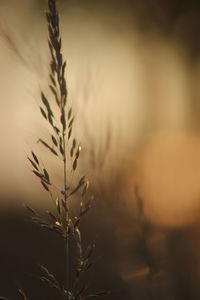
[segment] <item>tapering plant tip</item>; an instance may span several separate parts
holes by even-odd
[[[44,172],[44,176],[47,182],[50,183],[50,177],[46,169],[44,167],[43,172]]]
[[[64,108],[62,108],[60,120],[63,127],[64,132],[66,128],[66,126],[65,112]]]
[[[56,200],[56,204],[57,210],[60,216],[61,211],[60,208],[60,202],[58,198]]]
[[[86,193],[88,189],[89,185],[89,181],[88,180],[85,184],[85,185],[82,192],[82,197],[85,196]]]
[[[68,128],[71,128],[73,124],[75,117],[73,117],[69,123],[68,126]]]
[[[57,147],[58,145],[56,138],[52,135],[51,136],[52,140],[55,146]]]
[[[58,156],[57,152],[44,141],[41,139],[39,139],[38,142],[40,142],[47,148],[55,155]]]
[[[43,180],[44,178],[44,176],[40,173],[34,170],[32,172],[38,177]]]
[[[39,170],[36,164],[33,160],[28,157],[27,158],[34,168],[38,171],[39,171]]]
[[[33,157],[33,158],[38,165],[39,165],[39,161],[37,157],[33,151],[31,153]]]
[[[72,132],[72,128],[70,128],[68,132],[68,141],[70,139]]]
[[[47,185],[44,181],[41,181],[41,183],[45,190],[49,192],[49,189]]]
[[[73,163],[73,170],[75,171],[77,167],[77,160],[76,157]]]
[[[66,65],[66,60],[63,64],[62,69],[62,77],[64,78],[65,69]]]
[[[55,215],[49,211],[47,211],[48,214],[52,220],[56,223],[58,221]]]
[[[34,215],[36,216],[37,215],[36,211],[29,206],[28,205],[24,205],[26,209]]]
[[[78,159],[82,148],[81,149],[81,145],[79,145],[76,153],[76,159]]]
[[[39,265],[40,269],[47,274],[49,274],[49,272],[47,268],[42,265]]]
[[[54,0],[48,0],[48,4],[49,8],[52,13],[56,13],[56,1]]]
[[[68,121],[71,117],[72,113],[72,108],[70,108],[68,114]]]
[[[72,147],[75,148],[76,146],[76,139],[74,138],[72,143]]]
[[[41,106],[40,109],[42,115],[46,120],[47,118],[47,116],[43,108]]]
[[[79,182],[79,184],[82,183],[86,182],[85,181],[85,176],[86,175],[82,176]]]

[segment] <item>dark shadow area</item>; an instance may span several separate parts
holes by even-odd
[[[83,280],[88,284],[88,291],[110,290],[111,294],[104,299],[136,299],[140,300],[153,299],[170,299],[178,300],[189,299],[193,300],[198,299],[200,295],[198,287],[198,264],[199,256],[194,254],[193,247],[200,247],[194,243],[199,231],[198,227],[187,229],[172,229],[168,230],[154,227],[142,218],[133,220],[126,209],[121,210],[120,205],[114,209],[101,204],[94,207],[83,221],[82,226],[83,237],[85,245],[90,241],[95,241],[96,247],[93,257],[94,265]],[[41,273],[39,263],[45,266],[63,283],[65,276],[64,267],[65,263],[64,246],[61,238],[57,234],[43,230],[36,224],[31,221],[31,216],[24,209],[14,210],[10,208],[1,210],[0,223],[0,234],[1,238],[0,259],[1,272],[0,285],[1,295],[13,300],[21,298],[17,292],[18,288],[23,288],[27,295],[28,299],[60,299],[56,290],[49,288],[39,280]],[[72,243],[71,256],[71,271],[76,263],[72,257],[76,250]]]

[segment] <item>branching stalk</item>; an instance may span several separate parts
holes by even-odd
[[[40,266],[43,274],[40,279],[49,286],[58,290],[64,300],[82,300],[101,296],[107,294],[106,292],[99,292],[89,295],[85,295],[86,290],[86,286],[81,285],[81,275],[87,271],[91,266],[90,258],[94,248],[94,243],[89,244],[87,248],[83,250],[82,243],[81,232],[79,227],[81,218],[89,211],[91,205],[86,196],[89,183],[83,175],[75,186],[66,185],[68,184],[72,185],[72,180],[67,178],[67,162],[68,156],[71,157],[72,173],[72,177],[76,171],[81,150],[81,147],[73,136],[72,131],[74,120],[72,109],[67,102],[67,86],[65,76],[66,61],[63,62],[62,49],[59,24],[59,18],[56,6],[56,0],[48,0],[48,9],[46,13],[49,37],[48,42],[51,58],[49,79],[50,77],[50,90],[58,108],[59,112],[60,122],[56,122],[56,113],[52,108],[49,100],[41,90],[41,99],[42,103],[40,109],[41,114],[47,121],[52,130],[51,139],[52,145],[40,138],[39,142],[56,158],[63,161],[63,182],[64,186],[59,195],[55,201],[57,213],[47,211],[50,222],[45,220],[33,209],[29,206],[26,207],[32,215],[33,221],[38,223],[41,227],[57,233],[61,236],[64,241],[66,261],[65,271],[66,275],[65,281],[65,285],[59,283],[55,276],[49,272],[45,266]],[[31,155],[28,159],[33,168],[33,172],[40,181],[43,187],[49,194],[52,200],[57,192],[57,189],[50,178],[49,172],[41,164],[36,154],[32,150]],[[71,275],[75,272],[70,271],[70,240],[74,241],[78,250],[77,261],[74,279]],[[79,213],[73,216],[69,204],[70,199],[79,193],[80,201],[80,206]],[[66,149],[66,141],[68,146]]]

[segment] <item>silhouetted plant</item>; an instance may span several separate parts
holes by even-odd
[[[80,300],[98,297],[108,293],[104,291],[97,292],[93,294],[87,294],[87,288],[85,284],[81,285],[81,275],[85,273],[92,265],[91,260],[92,253],[95,247],[94,243],[89,244],[84,250],[83,248],[80,227],[79,227],[82,216],[86,214],[91,208],[91,197],[87,198],[87,192],[89,184],[85,176],[81,176],[75,185],[71,182],[76,171],[81,150],[81,146],[73,135],[73,129],[74,117],[72,108],[68,102],[68,93],[65,72],[67,62],[63,60],[62,47],[59,24],[59,17],[56,6],[56,0],[49,0],[46,15],[49,36],[48,42],[51,58],[49,79],[50,83],[49,86],[52,98],[53,98],[58,109],[54,109],[51,101],[41,90],[41,104],[40,109],[42,117],[47,121],[51,129],[50,139],[50,143],[41,138],[37,141],[42,144],[49,152],[63,162],[63,185],[62,189],[58,189],[53,183],[49,171],[43,165],[33,150],[28,158],[33,168],[33,172],[39,179],[43,188],[47,191],[55,204],[56,208],[56,212],[48,211],[49,221],[41,217],[39,213],[29,206],[26,207],[32,215],[33,221],[37,223],[43,228],[58,233],[64,241],[65,248],[66,262],[65,266],[66,270],[66,280],[65,284],[59,282],[53,274],[51,274],[46,266],[40,266],[42,274],[41,280],[46,283],[49,287],[57,289],[63,299],[72,300]],[[74,278],[69,258],[71,237],[75,241],[78,251],[76,268]],[[80,196],[79,207],[79,213],[74,216],[69,202],[78,192]],[[26,298],[24,292],[20,289],[22,297]],[[55,193],[59,190],[58,197],[55,197]]]

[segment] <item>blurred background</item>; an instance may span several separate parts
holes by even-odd
[[[90,180],[94,201],[93,209],[84,220],[82,226],[86,241],[96,240],[95,266],[88,275],[91,291],[106,289],[112,291],[107,299],[179,299],[200,299],[200,238],[200,100],[200,1],[158,0],[94,0],[59,0],[58,4],[62,32],[64,56],[68,59],[67,77],[70,101],[76,114],[75,133],[83,148],[79,166],[81,174],[86,174]],[[0,234],[1,238],[0,259],[0,294],[17,300],[17,287],[23,287],[29,299],[58,299],[57,294],[45,287],[38,279],[38,263],[45,265],[62,281],[64,277],[63,264],[64,252],[62,242],[58,236],[41,230],[37,225],[33,224],[23,205],[27,203],[43,213],[52,207],[47,194],[33,174],[26,158],[33,149],[48,167],[49,172],[58,184],[62,180],[61,165],[36,142],[40,136],[48,139],[49,130],[39,111],[41,87],[48,95],[49,54],[47,44],[47,28],[44,15],[46,0],[0,0],[0,139]]]

